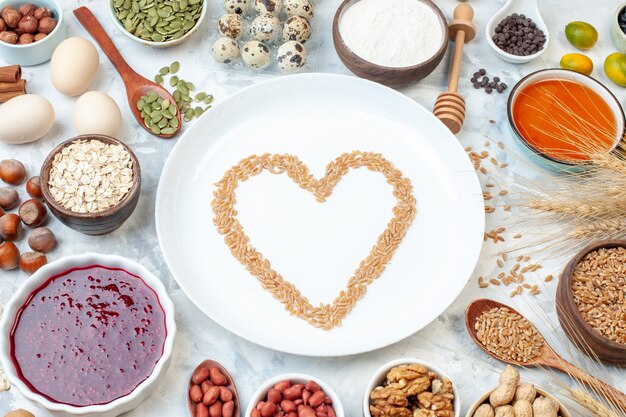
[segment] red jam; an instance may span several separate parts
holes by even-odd
[[[19,311],[11,332],[11,348],[12,358],[21,379],[34,391],[54,402],[77,406],[105,404],[131,393],[138,385],[149,377],[162,354],[167,333],[164,312],[157,295],[141,278],[124,270],[94,265],[73,269],[52,277],[32,293]]]

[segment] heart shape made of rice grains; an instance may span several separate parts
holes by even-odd
[[[370,283],[379,278],[406,234],[416,215],[416,201],[413,195],[411,182],[390,162],[377,153],[354,151],[342,155],[327,165],[325,176],[319,180],[313,177],[308,168],[297,157],[286,154],[267,154],[249,156],[227,171],[216,185],[212,206],[215,215],[214,222],[219,233],[224,235],[225,242],[233,255],[250,273],[256,277],[263,287],[285,306],[286,310],[316,327],[329,330],[340,325],[342,321],[365,294]],[[286,174],[303,189],[313,193],[318,202],[324,202],[341,178],[351,170],[363,167],[385,176],[387,183],[392,186],[396,204],[393,208],[393,216],[365,259],[361,261],[359,267],[349,279],[346,289],[341,291],[331,304],[323,304],[315,308],[300,291],[271,267],[270,262],[252,246],[236,216],[236,189],[239,183],[259,174],[266,170],[273,174]]]

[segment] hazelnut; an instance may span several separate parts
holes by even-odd
[[[11,242],[7,241],[0,244],[0,269],[7,270],[13,269],[17,267],[19,262],[19,251],[15,244]]]
[[[5,42],[3,43],[16,44],[18,41],[18,35],[13,32],[6,31],[2,31],[1,33],[0,31],[0,41]]]
[[[35,252],[27,252],[20,255],[19,260],[19,266],[22,271],[29,274],[32,274],[47,263],[47,257],[43,253]]]
[[[13,241],[17,240],[20,236],[22,231],[21,221],[19,216],[15,214],[10,213],[3,215],[0,219],[0,236],[5,240],[9,241]]]
[[[55,28],[57,24],[57,20],[51,17],[43,17],[39,22],[39,32],[41,33],[48,34],[52,32]]]
[[[51,230],[45,227],[40,227],[33,230],[28,239],[28,243],[30,247],[33,251],[39,252],[46,253],[52,250],[56,244],[56,240],[55,236]]]
[[[46,221],[47,217],[47,210],[43,203],[39,200],[35,199],[29,199],[21,204],[18,210],[19,216],[24,224],[30,227],[37,227],[41,225]]]
[[[37,19],[32,16],[26,16],[21,19],[18,24],[18,28],[25,33],[35,34],[38,31],[39,23]]]
[[[32,16],[37,8],[38,7],[34,5],[29,3],[25,3],[27,4],[22,4],[18,9],[19,13],[24,17],[28,16]]]
[[[43,39],[48,35],[44,33],[39,33],[34,36],[34,40],[35,42],[39,41]]]
[[[0,161],[0,179],[6,183],[15,186],[20,184],[24,179],[26,175],[26,171],[24,166],[21,162],[14,159],[8,159]]]
[[[7,27],[3,19],[1,17],[0,20],[0,32],[1,32],[5,31]]]
[[[45,17],[52,17],[52,13],[51,9],[44,7],[40,7],[34,11],[34,16],[37,20],[41,20]]]
[[[18,24],[22,17],[18,11],[9,6],[4,8],[0,14],[6,25],[11,28],[17,28]]]
[[[34,176],[29,179],[26,184],[26,190],[29,195],[33,198],[41,198],[43,197],[41,188],[40,183],[40,177],[38,176]],[[37,34],[35,38],[38,36]]]
[[[14,189],[7,187],[2,187],[0,190],[0,207],[6,210],[10,210],[14,208],[18,205],[20,201],[18,193]]]
[[[34,42],[34,35],[33,35],[29,33],[25,33],[19,36],[18,44],[30,44]]]

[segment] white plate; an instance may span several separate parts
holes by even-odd
[[[354,77],[324,74],[305,74],[272,79],[239,91],[205,114],[179,139],[165,165],[157,193],[156,222],[160,245],[167,263],[181,288],[203,312],[227,329],[255,343],[284,352],[317,356],[334,356],[354,354],[388,346],[420,330],[441,314],[459,295],[475,267],[483,241],[484,205],[478,178],[464,150],[453,135],[427,110],[394,90]],[[329,331],[317,329],[288,313],[233,256],[214,226],[211,202],[215,184],[227,170],[251,154],[288,153],[296,155],[320,178],[327,164],[343,153],[355,150],[379,152],[411,179],[417,201],[417,216],[385,272],[372,285],[340,327]],[[237,190],[237,215],[252,243],[284,278],[294,283],[313,305],[332,302],[388,223],[395,200],[383,176],[361,168],[350,172],[339,183],[326,203],[321,204],[284,175],[273,175],[266,172],[240,184]]]

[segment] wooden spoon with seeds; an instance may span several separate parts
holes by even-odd
[[[226,388],[229,388],[233,395],[234,410],[232,417],[240,417],[240,412],[239,395],[234,380],[227,370],[219,363],[213,360],[203,360],[194,370],[189,380],[187,395],[188,405],[191,417],[196,417],[197,404],[190,398],[190,389],[194,386],[193,377],[199,371],[204,368],[209,369],[216,366],[222,374],[226,377],[227,383]]]
[[[481,315],[493,309],[504,308],[508,309],[512,313],[524,317],[514,309],[497,301],[486,299],[478,299],[469,304],[466,311],[465,320],[468,331],[471,337],[478,346],[486,353],[508,364],[526,367],[530,366],[547,367],[561,371],[566,373],[573,378],[586,384],[596,393],[607,399],[612,404],[626,412],[626,395],[613,387],[598,379],[592,376],[565,360],[554,351],[543,337],[530,321],[529,322],[541,339],[542,345],[539,355],[531,358],[526,362],[512,360],[511,358],[489,351],[477,336],[476,322]]]
[[[82,6],[73,11],[74,15],[98,44],[117,70],[123,81],[126,87],[127,96],[130,108],[134,116],[140,125],[146,130],[152,134],[161,138],[171,138],[175,136],[180,132],[182,125],[182,120],[180,112],[174,99],[170,93],[162,86],[152,81],[145,78],[134,71],[123,58],[120,53],[89,8]],[[167,99],[176,110],[174,117],[178,120],[178,124],[175,128],[174,132],[169,134],[157,133],[147,126],[137,105],[141,97],[147,95],[153,92],[163,99]]]

